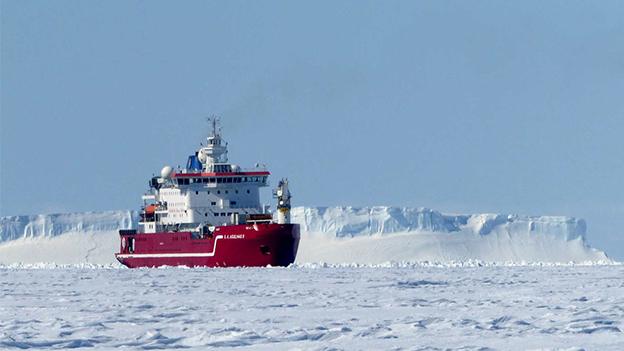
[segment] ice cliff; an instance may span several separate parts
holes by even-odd
[[[466,231],[481,235],[486,235],[496,232],[504,232],[509,234],[528,233],[552,236],[565,240],[584,239],[586,230],[585,220],[570,217],[556,216],[544,216],[536,217],[512,215],[490,214],[459,215],[451,214],[443,214],[437,211],[425,208],[380,207],[297,207],[292,210],[293,222],[301,223],[303,232],[324,233],[341,238],[411,232],[449,233]]]
[[[68,233],[83,232],[91,232],[114,231],[122,229],[130,228],[138,222],[138,214],[133,211],[108,211],[104,212],[95,212],[73,213],[15,216],[0,217],[0,243],[22,238],[53,237]]]
[[[500,214],[446,214],[426,208],[378,207],[297,207],[292,210],[292,221],[301,224],[302,237],[297,262],[364,263],[377,263],[389,261],[449,261],[476,260],[514,262],[536,261],[543,262],[580,262],[609,260],[603,252],[589,247],[585,242],[586,226],[584,220],[569,217],[504,215]],[[139,216],[133,211],[96,212],[0,217],[0,263],[32,262],[79,263],[111,263],[118,244],[117,230],[135,226]]]

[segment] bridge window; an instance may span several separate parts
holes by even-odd
[[[238,203],[236,201],[230,201],[230,205],[234,206]]]
[[[227,190],[225,190],[225,194],[228,194],[230,192]]]
[[[213,206],[216,206],[216,202],[211,202],[212,207]]]
[[[247,194],[250,194],[250,190],[247,190]]]
[[[214,169],[213,167],[215,173],[226,173],[231,172],[231,166],[229,165],[214,165]]]

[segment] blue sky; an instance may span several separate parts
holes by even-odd
[[[204,118],[215,113],[222,117],[225,137],[230,143],[230,160],[244,166],[260,161],[269,165],[274,177],[289,176],[296,205],[383,205],[431,207],[446,212],[489,212],[570,215],[587,219],[589,242],[624,260],[624,3],[620,1],[583,2],[571,1],[428,1],[264,2],[54,1],[1,1],[1,128],[0,215],[137,208],[148,178],[165,164],[181,165],[209,130]]]

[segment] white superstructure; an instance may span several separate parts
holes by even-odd
[[[260,203],[259,189],[268,185],[269,172],[264,168],[258,166],[254,169],[242,170],[238,166],[228,162],[227,153],[227,143],[224,143],[217,125],[217,119],[212,119],[212,133],[207,139],[207,144],[198,149],[194,155],[189,156],[186,168],[175,171],[167,165],[162,169],[160,177],[153,177],[150,182],[150,192],[142,197],[145,204],[139,224],[139,232],[150,233],[166,231],[193,230],[201,230],[206,227],[236,224],[254,221],[270,221],[271,217]],[[279,222],[286,223],[284,216],[284,206],[280,206]],[[288,197],[288,212],[290,209],[290,194],[286,186]]]

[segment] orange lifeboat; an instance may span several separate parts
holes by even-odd
[[[148,205],[145,209],[146,214],[154,214],[156,210],[156,205],[154,204],[150,204],[152,205]]]

